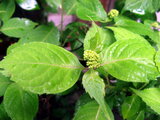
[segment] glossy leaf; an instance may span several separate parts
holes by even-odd
[[[141,97],[142,100],[156,112],[159,114],[160,114],[160,106],[159,108],[160,104],[160,96],[159,98],[160,94],[160,88],[147,88],[149,89],[145,89],[141,91],[134,89],[131,90],[136,93],[139,97]]]
[[[11,82],[9,79],[9,78],[6,77],[0,73],[0,96],[3,96],[8,86]]]
[[[0,105],[0,120],[10,120],[10,119],[7,114],[4,108],[4,106],[2,102]]]
[[[90,70],[86,72],[83,77],[82,82],[82,83],[84,87],[86,92],[89,93],[90,97],[91,95],[91,99],[92,97],[97,101],[100,106],[102,110],[105,114],[107,119],[110,120],[114,120],[113,114],[112,113],[108,105],[107,107],[106,107],[104,99],[105,93],[105,85],[103,81],[104,80],[100,78],[97,71],[91,70]]]
[[[35,116],[38,110],[38,96],[32,93],[27,92],[22,89],[16,84],[13,84],[8,87],[4,96],[4,106],[6,111],[11,118],[13,120],[33,120],[33,119]]]
[[[73,120],[106,120],[106,118],[104,114],[101,110],[100,106],[94,101],[93,101],[86,103],[86,104],[80,107],[79,108],[74,117]],[[107,120],[109,120],[108,118]]]
[[[134,116],[139,110],[140,105],[141,101],[141,100],[138,96],[134,95],[127,97],[122,105],[122,114],[124,119],[126,119]]]
[[[76,56],[64,49],[55,45],[54,45],[47,43],[37,42],[33,42],[31,43],[25,44],[12,50],[12,52],[7,56],[5,58],[0,64],[0,68],[4,68],[11,76],[11,79],[17,83],[22,87],[25,89],[35,93],[41,94],[46,93],[59,93],[64,91],[70,88],[75,84],[78,79],[80,74],[83,67],[79,62]]]
[[[107,17],[106,13],[102,5],[99,0],[78,0],[77,11],[76,10],[77,15],[80,19],[92,21],[105,21]]]
[[[42,26],[39,26],[28,33],[27,35],[20,39],[19,43],[24,44],[24,43],[35,42],[44,42],[51,43],[57,45],[59,45],[59,41],[60,35],[58,29],[53,25],[47,25],[49,26],[45,25],[40,25]]]
[[[152,13],[156,11],[152,5],[152,2],[157,2],[154,0],[126,0],[124,9],[128,10],[134,13],[142,15],[146,14],[148,12]]]
[[[36,0],[16,0],[16,1],[21,8],[25,10],[38,10],[39,8],[39,6]]]
[[[0,4],[0,19],[4,22],[6,22],[13,14],[15,10],[15,4],[14,0],[3,0]]]
[[[122,17],[117,17],[116,19],[115,17],[116,26],[118,26],[126,29],[134,33],[136,33],[144,36],[148,36],[155,42],[157,42],[156,37],[156,33],[149,27],[141,23],[139,23],[135,21]]]
[[[117,41],[126,40],[131,40],[138,39],[144,41],[144,38],[139,35],[128,30],[120,27],[107,27],[110,29],[114,32],[115,37]]]
[[[101,66],[103,66],[106,71],[113,76],[121,80],[129,82],[149,82],[149,80],[155,80],[156,78],[159,74],[156,67],[154,61],[153,63],[155,52],[154,48],[146,41],[144,39],[144,41],[137,39],[133,39],[135,40],[126,40],[118,41],[114,43],[106,50],[105,49],[102,55],[103,57]]]
[[[138,112],[135,116],[134,116],[126,120],[144,120],[145,118],[145,112],[143,111]]]
[[[8,36],[13,37],[17,37],[17,38],[21,37],[25,35],[31,30],[36,26],[34,25],[38,25],[37,24],[27,19],[23,18],[22,19],[18,18],[13,18],[9,20],[2,26],[1,30],[2,32],[3,33]]]
[[[87,33],[85,38],[84,41],[84,49],[87,50],[92,50],[98,53],[99,53],[104,49],[105,49],[115,41],[113,35],[109,30],[105,29],[102,28],[98,26],[94,23],[93,22],[92,26]]]

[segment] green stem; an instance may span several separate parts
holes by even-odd
[[[61,13],[61,27],[60,25],[61,34],[61,36],[63,32],[63,28],[64,16],[63,6],[64,0],[62,0],[61,6],[62,4]]]
[[[145,86],[149,83],[146,83],[140,87],[139,90],[143,89],[145,87],[147,87]]]

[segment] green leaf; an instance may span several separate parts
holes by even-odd
[[[101,110],[100,106],[94,101],[90,101],[92,102],[89,102],[80,107],[79,108],[74,117],[73,120],[106,120],[106,118],[104,114]],[[109,120],[108,118],[107,120]]]
[[[2,102],[0,105],[0,120],[10,120],[10,119],[7,114],[4,108],[4,106]]]
[[[81,72],[84,67],[80,64],[76,56],[64,49],[58,46],[47,43],[39,42],[34,42],[26,44],[25,44],[12,50],[12,52],[7,56],[5,58],[0,64],[0,68],[4,68],[11,76],[11,80],[12,80],[19,84],[20,86],[29,91],[40,94],[47,93],[59,93],[64,91],[70,88],[75,84],[78,79]]]
[[[135,21],[122,17],[118,16],[120,17],[117,17],[115,18],[116,26],[118,26],[126,29],[134,33],[135,33],[145,36],[149,36],[154,42],[158,42],[156,40],[156,33],[149,27],[141,23],[139,23]]]
[[[34,29],[25,36],[20,39],[19,43],[24,44],[24,43],[35,42],[44,42],[51,43],[56,45],[60,45],[59,44],[60,35],[58,29],[52,24],[50,25],[44,25],[38,26],[38,27]]]
[[[115,41],[113,35],[109,30],[105,29],[102,28],[98,26],[94,23],[93,22],[92,26],[87,33],[85,38],[84,41],[84,49],[87,50],[92,50],[98,53],[99,53],[104,49],[105,49]]]
[[[138,96],[134,95],[127,97],[122,105],[122,114],[124,119],[125,119],[129,118],[133,116],[139,111],[141,100]]]
[[[63,0],[63,8],[66,14],[75,14],[76,13],[77,5],[77,0]]]
[[[128,10],[134,13],[138,14],[143,15],[149,12],[150,13],[154,13],[156,11],[152,5],[152,2],[156,2],[157,1],[158,3],[158,0],[126,0],[124,9],[127,10]]]
[[[22,89],[16,84],[13,84],[8,87],[4,96],[4,106],[6,111],[11,118],[13,120],[33,120],[33,119],[35,116],[38,110],[38,96],[32,93],[28,92],[27,92]]]
[[[3,96],[8,86],[11,82],[9,79],[9,78],[6,77],[0,73],[0,96]]]
[[[6,22],[13,14],[15,10],[15,4],[14,0],[2,0],[2,2],[0,4],[0,19],[4,22]]]
[[[13,18],[9,20],[2,26],[1,31],[3,33],[8,36],[13,37],[17,37],[17,38],[21,37],[25,35],[36,26],[34,25],[37,25],[37,23],[35,23],[27,19],[23,18],[19,19],[21,18]]]
[[[144,112],[145,113],[144,111],[141,111],[139,112],[134,116],[126,120],[144,120],[145,118]]]
[[[106,107],[104,99],[105,93],[105,85],[103,81],[104,80],[100,78],[97,71],[95,71],[91,69],[92,70],[87,71],[84,75],[82,81],[82,83],[86,91],[87,92],[88,92],[91,97],[92,99],[92,97],[97,101],[101,108],[103,112],[104,112],[107,119],[108,120],[114,120],[113,114],[112,113],[108,105],[107,107]]]
[[[158,0],[152,0],[152,5],[155,11],[158,11],[160,8],[160,1]]]
[[[99,0],[78,0],[77,11],[76,10],[77,15],[80,19],[92,21],[105,21],[107,17],[106,13],[102,5]]]
[[[60,6],[63,7],[61,6],[62,0],[46,0],[47,4],[56,12],[58,12],[58,9]]]
[[[93,98],[92,100],[88,93],[83,93],[85,94],[81,95],[76,104],[75,111],[76,111],[82,106],[88,103],[89,102],[93,101]]]
[[[143,40],[144,42],[144,38],[139,35],[128,30],[120,27],[106,27],[110,29],[114,32],[115,37],[117,41],[126,40],[132,40],[136,39]]]
[[[160,51],[159,49],[156,53],[155,58],[156,65],[159,71],[160,71]]]
[[[156,78],[159,74],[156,67],[155,66],[154,60],[155,50],[148,42],[144,40],[144,41],[137,39],[133,39],[135,40],[126,40],[118,41],[114,43],[106,50],[104,50],[102,55],[103,57],[101,66],[103,66],[106,71],[113,76],[121,80],[129,82],[149,82],[149,80],[155,80]]]
[[[36,0],[16,0],[17,3],[22,9],[27,10],[38,10],[39,8],[39,6]]]
[[[47,4],[56,12],[58,12],[58,8],[62,8],[63,6],[63,11],[67,14],[75,14],[77,6],[77,0],[46,0]]]
[[[19,43],[19,41],[15,43],[10,45],[7,49],[7,55],[12,52],[12,50],[22,44]]]
[[[144,102],[149,106],[156,112],[159,114],[160,114],[160,106],[159,108],[160,104],[160,96],[159,98],[160,94],[160,88],[147,88],[149,89],[145,89],[141,91],[134,89],[131,90],[136,93],[139,97],[141,97]]]

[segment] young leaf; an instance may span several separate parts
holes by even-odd
[[[35,42],[44,42],[51,43],[57,45],[59,45],[59,41],[60,35],[58,29],[52,24],[53,25],[47,25],[49,26],[45,25],[38,26],[38,27],[34,29],[25,36],[20,39],[19,43],[20,43],[24,44],[22,43]]]
[[[58,46],[47,43],[37,42],[34,42],[26,44],[20,46],[13,49],[11,53],[6,56],[4,60],[0,63],[0,68],[3,68],[11,75],[11,79],[17,83],[22,87],[25,89],[35,93],[41,94],[46,93],[59,93],[64,91],[68,89],[74,85],[78,79],[83,67],[79,62],[76,56],[64,49]]]
[[[98,26],[94,23],[93,22],[92,26],[87,33],[85,38],[84,41],[84,49],[87,50],[92,50],[98,53],[99,53],[104,49],[105,49],[115,41],[115,40],[112,33],[109,30],[105,29],[102,28]]]
[[[100,106],[102,110],[105,114],[107,119],[109,120],[113,120],[114,118],[112,113],[108,105],[107,107],[105,104],[104,98],[105,94],[105,85],[103,81],[104,80],[100,78],[97,71],[95,71],[91,69],[92,70],[87,71],[84,75],[82,81],[82,83],[86,91],[87,92],[88,92],[91,97],[92,99],[92,97],[97,101]]]
[[[116,26],[118,26],[124,28],[134,33],[136,33],[141,35],[148,36],[155,42],[157,42],[156,39],[156,33],[149,27],[141,23],[139,23],[135,21],[128,19],[124,17],[117,17],[115,18]]]
[[[13,14],[15,10],[15,1],[13,0],[3,0],[0,4],[0,19],[4,22],[6,22]]]
[[[0,73],[0,96],[3,96],[8,86],[11,82],[9,79],[9,78],[6,77]]]
[[[38,96],[32,93],[28,92],[27,92],[22,89],[16,84],[11,84],[7,89],[4,96],[4,106],[6,111],[11,118],[13,120],[33,120],[33,119],[36,114],[38,110]]]
[[[144,102],[149,106],[156,112],[159,114],[160,114],[160,106],[159,108],[160,104],[160,96],[159,98],[160,94],[160,88],[147,88],[149,89],[145,89],[141,91],[134,89],[132,89],[134,93],[135,92],[139,97],[141,97]]]
[[[10,120],[10,119],[7,114],[4,108],[4,106],[2,102],[0,105],[0,120]]]
[[[38,10],[39,8],[39,6],[36,0],[16,0],[16,1],[21,8],[25,10]]]
[[[73,120],[106,120],[105,114],[103,113],[100,107],[95,101],[90,101],[92,102],[89,102],[80,107],[79,108],[74,117]],[[106,119],[109,120],[111,119]]]
[[[23,18],[19,19],[21,18],[13,18],[9,20],[2,26],[1,31],[3,33],[8,36],[12,37],[16,37],[18,38],[24,36],[26,34],[35,27],[36,24],[37,26],[37,23],[35,23],[27,19]]]
[[[146,41],[144,39],[144,41],[137,39],[133,40],[126,40],[118,41],[114,43],[106,50],[105,49],[102,55],[103,57],[101,66],[103,66],[106,71],[113,76],[121,80],[129,82],[149,82],[149,80],[155,80],[156,78],[159,74],[156,67],[155,68],[155,64],[153,61],[155,53],[155,49]]]
[[[134,95],[127,97],[122,105],[122,114],[124,119],[130,118],[131,117],[135,115],[138,111],[140,106],[141,100],[138,96]]]
[[[107,17],[106,13],[102,5],[99,0],[78,0],[77,11],[76,10],[77,15],[80,19],[92,21],[92,20],[95,21],[105,21]]]

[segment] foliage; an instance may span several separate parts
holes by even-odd
[[[29,0],[0,0],[0,16],[1,26],[0,33],[11,40],[17,40],[17,42],[9,46],[7,50],[7,55],[0,62],[0,95],[3,100],[0,104],[0,119],[7,120],[31,120],[36,119],[36,115],[39,109],[39,101],[38,96],[53,94],[59,98],[61,95],[63,100],[63,95],[67,95],[75,91],[74,87],[78,86],[84,93],[77,102],[74,116],[62,119],[85,120],[113,120],[118,118],[114,117],[116,113],[124,119],[130,120],[159,119],[160,109],[160,78],[160,40],[159,23],[153,18],[149,19],[146,15],[154,15],[160,8],[160,0],[122,0],[124,1],[117,0],[120,6],[112,10],[107,13],[103,6],[99,0],[47,0],[43,1]],[[16,4],[26,11],[41,10],[52,12],[57,12],[60,7],[62,18],[60,31],[54,24],[38,20],[33,22],[32,19],[16,17]],[[91,27],[84,23],[78,22],[74,22],[68,25],[63,29],[64,14],[71,15],[69,14],[77,15],[78,19],[90,21]],[[66,44],[70,44],[70,50],[66,50]],[[140,23],[135,20],[134,15],[135,17],[140,19]]]

